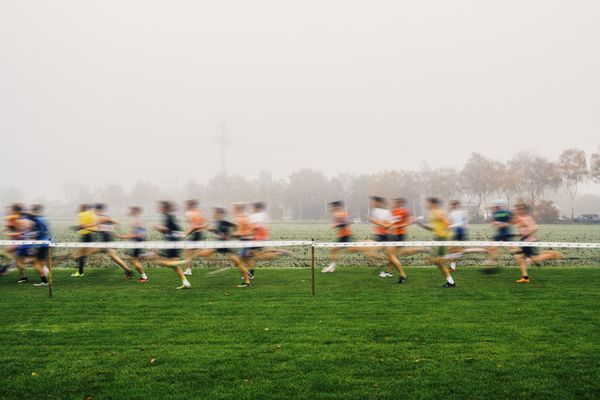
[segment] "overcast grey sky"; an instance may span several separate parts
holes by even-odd
[[[127,184],[140,180],[156,182],[209,178],[219,171],[219,153],[214,140],[218,123],[226,119],[233,144],[229,151],[229,172],[253,176],[264,168],[280,178],[301,167],[315,167],[329,174],[418,167],[425,162],[431,166],[460,166],[473,150],[504,160],[519,150],[534,150],[553,159],[568,146],[594,152],[600,143],[600,1],[482,1],[271,0],[237,1],[41,1],[5,0],[0,3],[0,129],[4,151],[0,158],[1,186],[31,184],[48,194],[61,193],[62,184],[73,180],[100,185],[111,181]]]

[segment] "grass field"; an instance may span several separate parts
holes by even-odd
[[[337,274],[318,274],[316,299],[310,296],[310,273],[308,269],[259,269],[254,287],[245,290],[233,287],[240,279],[234,270],[208,276],[208,269],[197,269],[192,278],[193,290],[175,291],[177,281],[171,270],[150,270],[150,284],[126,283],[117,269],[90,269],[82,279],[69,278],[69,269],[56,271],[54,298],[48,299],[46,290],[13,283],[16,274],[0,277],[1,304],[0,395],[2,399],[292,399],[397,399],[401,398],[488,399],[592,399],[600,397],[600,312],[600,270],[593,268],[533,268],[531,284],[517,285],[518,270],[506,267],[494,275],[485,275],[480,268],[461,269],[456,275],[457,289],[442,289],[443,278],[432,268],[408,268],[409,282],[403,286],[377,277],[375,268],[342,268]]]

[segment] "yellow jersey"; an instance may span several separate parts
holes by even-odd
[[[432,209],[429,214],[429,223],[432,229],[434,234],[437,238],[445,240],[451,238],[452,234],[449,228],[449,221],[445,212],[441,209]]]
[[[79,226],[83,227],[84,226],[88,227],[78,231],[79,234],[86,235],[96,231],[97,230],[95,225],[97,220],[96,215],[91,209],[87,211],[83,211],[78,213]]]

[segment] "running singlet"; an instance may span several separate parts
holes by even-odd
[[[512,215],[511,211],[502,209],[493,212],[492,217],[494,221],[499,222],[506,223],[510,223],[512,219],[513,215]],[[507,227],[502,227],[498,228],[498,233],[506,235],[511,233],[511,229],[510,226],[505,226]]]
[[[87,235],[91,233],[95,230],[96,216],[94,212],[90,210],[86,211],[83,211],[78,214],[79,226],[83,228],[79,230],[79,233],[83,235]],[[84,227],[88,226],[94,226],[94,228],[89,229],[85,228]]]
[[[407,208],[403,207],[395,208],[391,211],[395,223],[400,223],[405,226],[397,226],[394,230],[394,235],[404,235],[408,232],[406,226],[408,225],[410,218],[410,214]]]
[[[389,210],[381,208],[374,208],[371,213],[371,217],[376,220],[381,221],[385,223],[389,223],[392,222],[392,216]],[[375,224],[374,229],[375,234],[380,235],[387,235],[387,229],[384,227]]]
[[[190,226],[191,230],[194,232],[200,231],[201,229],[204,225],[204,218],[202,212],[199,210],[190,210],[192,211],[188,211],[186,217]]]
[[[429,216],[429,222],[435,236],[439,239],[445,240],[451,238],[451,233],[447,219],[446,215],[443,210],[439,209],[431,210]]]
[[[163,234],[166,240],[171,241],[178,241],[181,235],[181,230],[179,226],[176,221],[175,217],[171,214],[165,214],[164,225],[167,229]]]
[[[262,211],[250,215],[249,220],[253,233],[254,234],[253,239],[257,241],[265,241],[269,239],[269,231],[268,226],[269,222],[269,218],[266,212]]]
[[[239,238],[243,240],[251,239],[253,238],[253,234],[250,223],[249,218],[245,215],[238,215],[236,217],[237,231]]]
[[[334,226],[337,230],[337,236],[338,238],[351,236],[352,234],[348,213],[343,210],[333,212]]]
[[[221,240],[225,240],[229,239],[230,236],[236,225],[228,221],[224,220],[220,220],[215,222],[215,232],[219,235],[220,239]]]

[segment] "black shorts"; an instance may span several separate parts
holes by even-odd
[[[514,235],[508,232],[498,231],[494,237],[493,238],[494,241],[512,241]]]
[[[336,241],[339,243],[348,243],[353,241],[351,235],[346,235],[348,236],[344,236],[338,237]]]
[[[142,253],[142,249],[136,248],[132,249],[131,250],[131,257],[135,258],[139,258],[139,257]]]
[[[89,243],[94,242],[94,237],[93,233],[88,233],[86,234],[82,234],[80,238],[80,241],[84,243]]]
[[[188,240],[191,241],[200,241],[204,240],[204,236],[203,232],[199,231],[195,231],[197,232],[194,232],[190,235]]]
[[[530,258],[539,254],[538,248],[534,247],[521,247],[517,253],[518,254],[523,254],[525,257]]]
[[[401,242],[405,240],[406,239],[406,235],[404,234],[391,234],[386,236],[388,236],[388,241],[397,242]]]
[[[48,246],[34,246],[30,249],[29,254],[29,256],[34,258],[40,261],[44,261],[48,259],[49,250]]]
[[[389,239],[389,235],[376,234],[374,237],[374,240],[378,242],[385,242],[390,241]]]
[[[160,252],[160,256],[163,258],[167,258],[169,259],[174,258],[178,258],[180,257],[181,249],[165,249]]]
[[[113,234],[110,232],[102,231],[97,234],[99,234],[99,238],[101,242],[112,242],[113,240]]]

